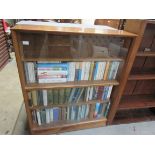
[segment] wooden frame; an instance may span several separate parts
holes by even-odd
[[[144,51],[144,48],[148,48],[149,41],[147,41],[152,39],[148,37],[155,35],[154,34],[155,26],[155,21],[153,20],[127,20],[127,22],[125,26],[125,30],[138,34],[137,40],[137,47],[135,50],[134,57],[132,63],[131,71],[126,85],[119,104],[117,104],[115,114],[115,119],[113,118],[114,119],[113,124],[127,123],[141,121],[149,120],[153,120],[155,117],[153,111],[155,106],[154,91],[153,86],[154,88],[154,83],[155,75],[152,69],[150,71],[148,66],[146,65],[154,67],[154,62],[153,64],[154,57],[155,55],[154,50],[148,51]],[[136,116],[135,114],[138,113],[142,113],[142,115]],[[151,40],[151,48],[153,43]],[[149,27],[153,28],[150,31]],[[146,113],[145,115],[145,111],[146,109]],[[150,113],[149,115],[149,111],[150,109]],[[146,37],[147,39],[144,38]]]
[[[41,126],[39,127],[34,124],[33,125],[31,110],[35,109],[36,108],[44,108],[42,107],[30,107],[28,103],[28,93],[30,90],[43,89],[57,88],[76,87],[81,87],[105,85],[119,85],[117,89],[116,87],[116,92],[112,101],[113,102],[110,111],[108,119],[108,124],[110,124],[112,121],[123,92],[130,71],[136,54],[135,53],[138,47],[139,39],[135,34],[128,32],[120,30],[95,30],[95,28],[64,28],[62,27],[61,29],[53,26],[43,26],[17,25],[12,29],[13,43],[15,48],[16,58],[19,74],[22,89],[24,100],[25,105],[28,118],[29,125],[30,131],[33,134],[43,134],[56,133],[75,130],[80,129],[96,127],[102,126],[106,125],[107,121],[107,119],[105,118],[98,119],[96,120],[92,119],[83,121],[77,123],[73,122],[68,123],[63,121],[63,122],[56,125],[49,124],[49,125],[43,127]],[[120,82],[119,84],[116,80],[110,81],[83,81],[78,83],[74,82],[69,82],[65,84],[27,84],[25,80],[24,72],[23,61],[35,61],[38,59],[24,59],[21,55],[21,51],[20,53],[21,48],[19,43],[20,37],[19,33],[24,31],[28,33],[29,32],[45,32],[57,34],[83,34],[100,35],[131,38],[132,39],[132,43],[124,66],[124,70],[122,73]],[[106,58],[104,59],[110,61],[116,59],[114,58],[109,57],[111,58]],[[90,118],[92,117],[92,113],[90,113]],[[121,59],[117,59],[115,60],[121,61]],[[88,103],[93,105],[93,102]],[[98,60],[96,59],[90,59],[93,60]],[[68,60],[63,59],[66,61]],[[77,61],[76,58],[75,61]],[[78,61],[80,61],[79,58]],[[82,58],[81,61],[83,61]],[[102,59],[97,59],[100,60]]]

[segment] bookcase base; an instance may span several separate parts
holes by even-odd
[[[102,119],[85,120],[85,121],[70,123],[64,123],[46,126],[35,126],[35,124],[31,130],[31,134],[56,134],[66,132],[78,130],[91,128],[95,128],[105,126],[106,124],[107,119],[105,118],[100,118]]]

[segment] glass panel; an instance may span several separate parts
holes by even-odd
[[[94,58],[103,58],[111,56],[124,57],[127,55],[128,49],[123,46],[124,42],[124,38],[116,37],[112,36],[94,35],[72,35],[68,34],[64,35],[60,34],[37,33],[21,33],[20,37],[21,39],[21,47],[24,57],[25,58],[29,59],[34,58],[42,58],[69,59],[73,59]]]

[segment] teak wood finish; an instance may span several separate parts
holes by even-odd
[[[46,26],[20,25],[16,25],[12,30],[13,42],[15,49],[17,63],[19,74],[22,90],[28,119],[30,131],[33,134],[43,134],[56,133],[75,130],[80,129],[96,127],[102,126],[106,125],[107,121],[107,119],[105,118],[97,119],[93,119],[93,115],[92,111],[94,107],[95,106],[91,106],[90,114],[89,118],[91,119],[78,122],[73,122],[61,121],[56,124],[50,123],[52,124],[41,126],[39,126],[33,123],[32,118],[31,110],[37,108],[38,107],[30,107],[29,105],[28,98],[28,93],[30,90],[41,89],[59,88],[70,87],[85,87],[89,86],[110,85],[119,85],[115,90],[114,96],[112,102],[112,106],[108,117],[108,123],[109,125],[112,121],[116,112],[119,103],[126,83],[128,78],[129,73],[131,69],[136,53],[135,52],[137,49],[140,41],[136,34],[125,31],[119,30],[98,30],[94,28],[75,28],[69,27],[71,28],[62,27]],[[46,32],[52,34],[84,34],[99,35],[130,38],[132,39],[132,43],[126,59],[126,61],[124,65],[124,69],[121,76],[120,82],[119,84],[116,80],[110,81],[92,81],[94,82],[89,81],[85,82],[86,81],[78,82],[68,82],[64,84],[27,84],[25,79],[24,72],[23,61],[29,61],[29,59],[25,60],[22,56],[21,54],[21,50],[22,48],[19,43],[20,39],[20,32],[25,32],[29,33],[34,32],[40,33],[41,32]],[[30,59],[33,61],[39,60],[34,58]],[[95,105],[91,101],[90,104]],[[42,108],[44,107],[39,107],[38,108]],[[96,60],[94,59],[92,58],[92,60]],[[111,59],[110,57],[109,60]]]
[[[122,98],[118,107],[117,113],[113,123],[115,124],[122,123],[127,123],[139,121],[150,120],[155,119],[155,116],[153,112],[148,110],[151,108],[152,110],[155,106],[155,99],[154,101],[155,96],[154,92],[155,92],[154,82],[155,78],[155,74],[154,70],[155,66],[154,61],[155,54],[154,50],[155,45],[154,43],[155,25],[155,21],[151,20],[127,20],[126,27],[125,25],[125,30],[138,34],[138,36],[140,44],[138,42],[138,49],[135,51],[136,57],[133,64],[124,92],[122,96]],[[150,47],[150,51],[146,51],[143,49]],[[137,116],[135,112],[139,113],[141,115]],[[143,111],[142,113],[140,112]]]

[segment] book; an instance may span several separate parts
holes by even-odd
[[[89,78],[87,79],[92,80],[93,73],[94,69],[94,62],[91,62],[90,68],[89,77]]]
[[[36,65],[35,62],[25,62],[24,65],[26,75],[26,79],[28,83],[35,83],[36,82],[36,78],[35,65]]]
[[[95,106],[94,118],[98,118],[97,117],[99,111],[100,105],[101,104],[97,102]]]
[[[50,109],[45,109],[46,113],[46,122],[47,124],[50,123]]]
[[[59,89],[59,104],[63,104],[64,102],[64,96],[65,90],[63,89]]]
[[[105,72],[103,76],[103,80],[107,80],[108,72],[110,66],[110,62],[108,61],[106,64]]]
[[[104,115],[106,118],[108,115],[109,109],[111,104],[110,100],[107,105],[105,110]]]
[[[75,62],[69,62],[68,69],[68,80],[66,81],[74,81],[75,77]]]
[[[32,93],[32,102],[34,106],[38,104],[37,101],[37,91],[33,90]]]
[[[59,93],[58,89],[53,89],[53,103],[55,104],[59,104]]]
[[[109,99],[112,91],[113,86],[109,86],[108,93],[107,92],[107,97],[105,98]]]
[[[47,106],[47,90],[43,90],[42,93],[43,91],[43,105],[46,106]]]
[[[73,97],[75,92],[77,88],[72,88],[68,101],[68,103],[71,103],[73,101]]]
[[[48,102],[49,104],[53,104],[53,90],[51,89],[52,90],[48,90],[47,93]]]
[[[41,117],[41,124],[46,124],[46,113],[45,109],[43,109],[40,111]]]
[[[66,88],[65,91],[65,103],[68,103],[70,94],[72,89],[70,88]]]
[[[43,124],[41,122],[40,111],[38,109],[36,112],[38,125],[39,125]]]
[[[53,122],[53,109],[51,108],[49,109],[50,117],[50,122]]]
[[[53,110],[53,121],[58,121],[59,119],[59,113],[60,109],[58,107],[54,107]]]

